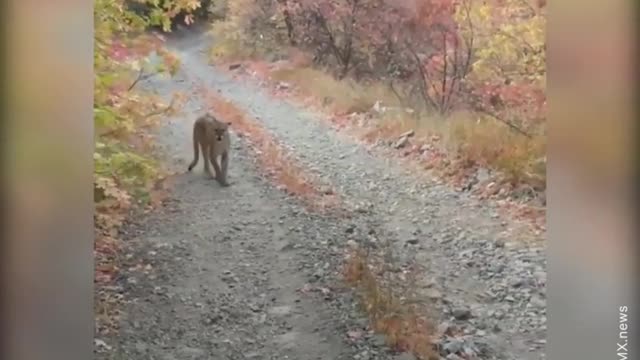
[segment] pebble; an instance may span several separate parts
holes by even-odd
[[[413,245],[417,245],[419,242],[420,241],[416,238],[412,238],[412,239],[407,240],[407,244]]]
[[[452,314],[456,320],[458,320],[462,321],[470,319],[472,315],[471,310],[467,308],[457,308],[452,311]]]
[[[442,347],[445,352],[449,354],[454,353],[458,353],[462,351],[464,343],[462,340],[455,338],[447,338],[442,346]]]
[[[435,300],[439,300],[443,298],[443,296],[441,292],[436,289],[428,289],[425,291],[425,295],[428,299]]]

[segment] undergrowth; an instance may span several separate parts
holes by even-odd
[[[339,81],[325,71],[309,67],[299,68],[295,68],[288,67],[274,70],[270,74],[273,80],[287,82],[292,84],[299,88],[305,95],[312,96],[322,101],[322,105],[330,109],[334,112],[340,114],[363,113],[368,111],[379,101],[389,104],[397,105],[397,101],[393,95],[381,84],[376,83],[368,85],[361,84],[351,79],[346,79]]]
[[[285,56],[284,48],[278,45],[283,43],[286,33],[282,25],[282,19],[274,12],[275,2],[259,2],[259,7],[254,0],[236,0],[232,1],[225,1],[226,5],[225,19],[214,22],[211,31],[215,42],[210,51],[210,56],[213,60],[222,61],[228,61],[265,58],[272,60]],[[261,31],[265,28],[269,28],[269,31]]]
[[[356,113],[365,114],[370,118],[367,122],[367,131],[361,134],[364,139],[374,142],[380,139],[394,140],[399,136],[410,131],[416,133],[412,141],[417,149],[428,144],[438,149],[447,156],[449,164],[454,163],[464,168],[481,166],[498,172],[503,181],[515,186],[526,185],[543,192],[546,188],[546,162],[544,161],[546,148],[546,137],[542,135],[527,137],[513,131],[502,123],[488,116],[466,111],[458,111],[446,117],[439,116],[433,113],[419,112],[410,107],[405,107],[388,85],[374,82],[368,85],[360,84],[351,79],[338,80],[333,76],[321,70],[307,67],[301,68],[287,67],[273,70],[269,75],[276,82],[284,81],[293,84],[302,95],[315,97],[322,106],[334,114],[341,115]],[[377,101],[382,111],[373,110]]]

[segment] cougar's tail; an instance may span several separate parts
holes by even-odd
[[[196,124],[193,129],[193,140],[194,158],[188,168],[188,171],[191,171],[197,164],[199,160],[199,145],[197,139],[197,128],[199,124]]]

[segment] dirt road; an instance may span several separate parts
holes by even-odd
[[[275,137],[284,143],[307,170],[335,187],[349,206],[367,209],[352,219],[310,213],[264,178],[255,164],[255,156],[240,137],[232,136],[233,158],[230,168],[231,187],[223,188],[203,176],[201,162],[193,172],[178,175],[168,205],[125,230],[136,253],[127,261],[152,265],[148,274],[138,271],[125,272],[121,282],[132,301],[127,307],[120,337],[106,340],[112,350],[101,353],[102,359],[384,359],[412,357],[390,353],[380,336],[368,334],[358,339],[346,339],[348,330],[366,330],[366,323],[347,290],[340,290],[337,272],[348,229],[356,238],[375,231],[393,244],[401,263],[418,262],[427,269],[418,281],[418,291],[432,302],[438,326],[461,328],[461,334],[440,340],[444,353],[469,349],[484,359],[543,359],[546,334],[546,263],[543,245],[526,245],[509,230],[511,226],[498,216],[496,208],[419,177],[392,160],[371,152],[328,127],[319,116],[272,97],[257,85],[241,83],[207,63],[205,49],[212,41],[203,35],[187,35],[171,43],[182,62],[180,73],[173,79],[152,78],[144,85],[165,95],[177,90],[191,93],[195,83],[201,83],[237,104],[258,120]],[[192,157],[191,128],[194,116],[205,107],[202,99],[192,95],[182,116],[168,120],[157,138],[169,168],[183,173]]]

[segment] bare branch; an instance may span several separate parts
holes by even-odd
[[[175,103],[175,98],[172,98],[171,102],[165,107],[164,108],[153,111],[147,114],[142,116],[142,119],[146,119],[153,116],[161,115],[166,113],[172,109]]]
[[[441,84],[441,97],[440,95],[441,109],[445,100],[445,95],[447,82],[448,72],[447,74],[448,66],[447,45],[446,32],[442,30],[442,42],[443,50],[442,48],[443,58],[443,74]]]
[[[140,81],[143,81],[148,79],[156,75],[157,73],[144,74],[144,69],[145,68],[141,67],[136,78],[133,82],[128,88],[127,91],[131,91]]]
[[[419,72],[421,80],[419,83],[421,87],[421,92],[420,90],[421,95],[425,102],[427,104],[431,106],[435,109],[437,107],[434,101],[430,97],[427,92],[427,76],[422,66],[422,62],[417,54],[409,43],[408,40],[406,44],[408,50],[413,56],[416,63],[416,66]]]
[[[517,133],[522,135],[530,139],[532,138],[532,135],[527,132],[516,125],[509,121],[504,119],[497,114],[487,109],[483,108],[476,108],[475,110],[479,112],[489,116],[495,120],[500,122],[506,125],[511,129]]]

